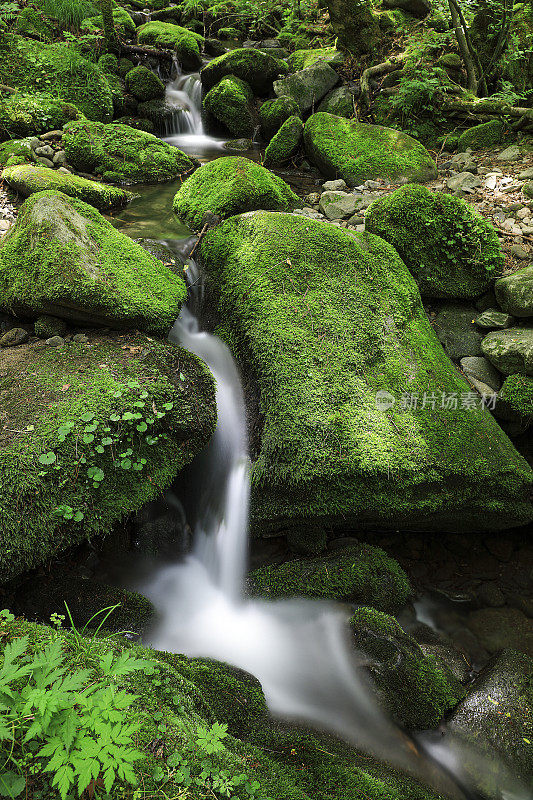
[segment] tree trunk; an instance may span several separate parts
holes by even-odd
[[[119,48],[119,40],[114,25],[112,0],[100,0],[100,7],[103,23],[104,35],[108,52],[118,52]]]
[[[449,0],[449,6],[452,22],[462,59],[464,63],[467,74],[467,89],[477,96],[478,86],[474,62],[467,43],[466,37],[456,5],[454,0]]]

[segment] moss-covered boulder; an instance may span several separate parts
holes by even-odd
[[[359,542],[317,557],[287,561],[280,565],[263,567],[251,573],[248,579],[248,589],[253,594],[273,599],[302,596],[363,604],[369,604],[383,611],[396,611],[404,605],[412,591],[408,578],[395,560],[387,556],[384,550]]]
[[[143,45],[150,45],[160,48],[173,50],[183,68],[187,70],[196,70],[202,65],[201,51],[204,40],[201,35],[193,31],[168,22],[158,21],[151,21],[138,28],[137,33],[138,42]]]
[[[9,95],[0,101],[0,140],[8,140],[18,137],[27,137],[31,135],[37,135],[52,129],[60,129],[67,123],[84,117],[74,105],[46,94],[23,94]]]
[[[2,364],[3,395],[0,416],[4,432],[0,438],[0,502],[3,510],[0,519],[0,583],[41,563],[46,559],[91,537],[108,534],[117,521],[156,497],[170,484],[181,467],[202,450],[213,432],[216,417],[213,379],[202,361],[180,348],[136,334],[125,336],[91,336],[90,344],[74,343],[53,349],[42,342],[13,349]]]
[[[342,63],[343,55],[334,47],[323,47],[325,48],[305,49],[299,49],[292,53],[287,60],[288,65],[291,72],[296,72],[307,68],[319,61],[324,61],[327,63]]]
[[[99,123],[80,122],[68,124],[63,135],[63,144],[69,163],[79,171],[97,174],[112,182],[132,182],[155,183],[187,175],[195,169],[197,162],[177,148],[173,147],[152,134],[121,124],[112,124],[106,125]]]
[[[132,38],[135,33],[135,24],[130,14],[123,7],[117,6],[112,9],[113,20],[116,32],[127,38]],[[80,25],[81,32],[85,34],[104,34],[104,23],[101,15],[95,16],[86,18]]]
[[[533,266],[527,266],[502,278],[496,282],[495,289],[496,297],[501,308],[509,314],[521,318],[526,318],[533,317]]]
[[[350,118],[355,116],[355,110],[357,98],[355,91],[348,86],[344,85],[334,89],[323,98],[318,107],[318,111],[327,113],[342,117]]]
[[[33,152],[31,146],[31,136],[23,139],[11,140],[0,144],[0,167],[2,168],[18,164],[30,163],[33,159]]]
[[[177,317],[186,293],[184,281],[129,238],[117,230],[92,206],[58,192],[49,191],[33,195],[22,206],[15,224],[0,242],[0,307],[27,315],[47,314],[86,323],[135,328],[166,334]]]
[[[249,137],[253,135],[256,125],[255,111],[253,105],[253,92],[248,84],[235,76],[228,75],[207,92],[203,102],[204,108],[210,116],[223,126],[225,130],[237,137]]]
[[[300,116],[300,110],[298,104],[291,98],[283,96],[273,100],[269,100],[263,103],[259,110],[259,120],[262,137],[268,141],[272,138],[286,120],[295,115]]]
[[[500,120],[491,120],[489,122],[474,126],[465,131],[459,138],[457,148],[459,152],[463,152],[470,148],[473,151],[495,146],[501,142],[505,128],[504,123]]]
[[[361,123],[319,111],[309,118],[304,127],[304,142],[307,155],[327,178],[343,178],[348,185],[353,187],[368,179],[384,178],[396,181],[409,181],[424,182],[436,178],[437,172],[433,158],[421,144],[405,133],[386,127]]]
[[[328,64],[322,61],[318,61],[314,65],[282,78],[274,82],[274,91],[278,97],[284,96],[292,99],[298,106],[300,112],[304,113],[315,107],[319,102],[339,81],[339,76]]]
[[[533,328],[524,328],[514,327],[503,330],[491,332],[482,340],[481,345],[483,353],[499,371],[506,375],[520,374],[533,376]]]
[[[113,108],[111,92],[105,76],[98,66],[82,56],[78,51],[68,44],[58,43],[49,45],[17,36],[3,37],[0,43],[0,82],[19,89],[23,92],[35,92],[36,88],[43,87],[52,96],[72,104],[89,119],[106,122],[112,120]]]
[[[379,20],[379,15],[375,13],[373,3],[369,0],[326,0],[332,26],[337,39],[337,45],[340,50],[347,51],[357,57],[374,52],[378,46],[381,36]]]
[[[304,126],[302,120],[297,116],[293,116],[285,121],[268,145],[265,152],[265,166],[277,166],[285,163],[291,159],[298,151],[302,142]]]
[[[129,91],[134,97],[141,102],[148,101],[164,97],[165,92],[165,88],[164,84],[156,74],[146,67],[139,65],[127,73],[125,79],[126,86]]]
[[[252,48],[238,48],[211,60],[200,72],[203,86],[208,90],[218,83],[221,79],[228,75],[234,75],[249,84],[254,92],[259,95],[267,94],[272,88],[273,82],[280,74],[286,74],[288,68],[285,62],[280,61],[265,53]]]
[[[417,286],[393,247],[375,235],[350,233],[326,223],[295,215],[258,212],[231,218],[205,234],[201,247],[201,258],[214,292],[219,294],[223,325],[219,328],[255,388],[249,397],[255,435],[252,474],[252,518],[258,530],[278,531],[305,520],[321,521],[328,527],[379,525],[396,530],[402,527],[443,530],[460,523],[463,530],[510,528],[533,518],[533,508],[528,493],[533,482],[533,473],[487,410],[478,405],[467,412],[461,407],[461,396],[472,389],[450,363],[436,337],[423,308]]]
[[[238,213],[259,209],[278,210],[282,211],[294,208],[299,203],[299,199],[284,181],[260,165],[246,158],[227,156],[205,164],[183,183],[174,198],[173,209],[179,218],[194,229],[199,229],[204,214],[209,211],[226,218]]]
[[[106,638],[81,636],[79,646],[75,647],[68,630],[57,633],[50,628],[18,619],[9,622],[1,621],[1,648],[22,636],[28,636],[30,653],[40,652],[59,635],[66,660],[74,669],[87,668],[87,686],[101,677],[93,666],[105,655],[116,658],[122,654],[135,658],[140,669],[114,680],[114,688],[125,690],[136,698],[127,719],[140,725],[134,744],[143,757],[134,763],[135,772],[145,791],[155,796],[161,793],[161,775],[165,781],[165,792],[175,796],[183,792],[182,774],[175,769],[175,762],[184,758],[193,778],[199,782],[192,795],[211,794],[211,780],[199,776],[205,761],[215,762],[215,771],[232,781],[243,776],[260,785],[253,788],[258,797],[268,797],[274,800],[332,800],[339,797],[369,800],[438,800],[438,796],[407,775],[331,737],[274,720],[267,713],[265,700],[259,682],[250,675],[222,663],[147,649],[117,637]],[[205,757],[196,740],[216,722],[228,728],[220,752]],[[246,800],[251,794],[238,779],[231,795],[238,800]],[[45,794],[48,784],[40,771],[31,784]],[[165,746],[154,747],[154,742],[160,742],[163,725]]]
[[[410,730],[421,730],[437,727],[446,713],[453,709],[465,695],[465,690],[447,666],[431,655],[426,656],[414,638],[406,633],[394,618],[371,608],[362,607],[356,610],[350,620],[355,648],[369,659],[368,669],[379,703],[395,721]]]
[[[59,191],[69,196],[85,201],[101,211],[107,211],[125,206],[133,198],[132,194],[118,187],[110,186],[74,175],[59,172],[53,169],[29,164],[23,164],[5,168],[2,174],[3,180],[12,188],[25,198],[38,192],[49,190]]]
[[[470,204],[455,196],[443,193],[430,192],[425,186],[407,185],[375,201],[366,212],[366,229],[384,239],[394,246],[415,279],[423,296],[435,298],[453,298],[460,299],[476,297],[488,290],[503,268],[504,257],[496,231],[490,222],[476,211]]]
[[[529,377],[519,374],[515,374],[506,378],[501,389],[499,397],[499,402],[504,403],[506,407],[523,420],[529,422],[533,421],[533,377]]]

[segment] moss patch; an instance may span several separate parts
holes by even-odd
[[[155,497],[171,483],[179,469],[204,447],[213,431],[216,417],[213,380],[201,361],[184,350],[137,334],[126,337],[91,336],[90,343],[51,348],[42,343],[19,347],[1,364],[2,398],[0,437],[0,500],[3,511],[1,519],[0,581],[5,581],[86,538],[109,533],[114,523]],[[122,416],[137,411],[136,401],[162,412],[144,434]],[[132,464],[146,460],[141,470],[125,469],[119,454],[133,435]],[[95,489],[88,471],[95,466],[104,472],[103,481]],[[84,515],[80,521],[65,518],[57,511],[67,507]],[[94,449],[110,436],[119,444],[106,446],[102,455]],[[43,466],[40,456],[51,453],[55,456],[53,462]],[[67,434],[60,432],[65,425],[72,426]],[[148,442],[159,436],[156,447]],[[172,403],[170,413],[163,407]]]
[[[490,121],[473,127],[467,130],[459,137],[457,150],[460,152],[466,151],[467,149],[478,150],[494,146],[498,144],[502,139],[505,127],[503,122],[499,120],[492,120]]]
[[[225,218],[237,213],[259,209],[288,210],[299,204],[299,199],[285,182],[260,165],[246,158],[227,156],[204,165],[185,182],[174,198],[173,210],[184,222],[193,228],[198,229],[205,212],[210,211]]]
[[[39,134],[54,129],[60,129],[67,123],[84,117],[74,105],[42,93],[40,94],[21,94],[9,95],[6,99],[0,100],[0,139],[5,140]]]
[[[251,48],[238,48],[211,60],[201,71],[202,84],[209,90],[227,75],[233,75],[248,83],[256,94],[262,95],[268,93],[272,88],[273,81],[280,75],[286,74],[288,70],[287,64],[261,51]]]
[[[139,27],[137,32],[138,42],[143,45],[152,45],[160,48],[173,50],[183,67],[188,70],[198,69],[202,65],[201,50],[204,40],[202,36],[190,30],[171,23],[156,21],[151,21]]]
[[[176,318],[186,295],[185,282],[127,236],[117,230],[90,205],[58,192],[47,191],[32,195],[21,208],[16,223],[2,241],[0,247],[0,303],[3,308],[37,316],[42,313],[88,323],[130,327],[166,334]]]
[[[291,72],[295,72],[309,67],[318,61],[325,61],[329,63],[342,55],[335,47],[326,47],[328,48],[306,49],[300,49],[291,54],[287,60],[288,65]]]
[[[101,211],[108,211],[114,208],[120,208],[126,205],[133,196],[122,189],[86,179],[71,174],[61,173],[54,169],[26,164],[5,168],[2,177],[6,183],[24,197],[46,190],[55,190],[89,203]]]
[[[434,161],[426,149],[417,141],[403,132],[377,125],[370,125],[347,119],[323,112],[318,112],[309,118],[304,127],[304,142],[307,155],[327,178],[343,178],[349,186],[355,186],[368,179],[382,178],[423,182],[436,178],[437,173]]]
[[[286,528],[290,522],[320,518],[332,526],[377,524],[392,528],[446,529],[460,522],[464,530],[512,527],[533,517],[533,508],[528,497],[533,478],[531,470],[487,411],[478,407],[467,412],[461,406],[461,395],[471,388],[451,366],[425,314],[415,282],[393,247],[375,235],[351,234],[326,223],[293,215],[258,212],[230,219],[205,234],[200,253],[215,293],[220,297],[219,309],[225,324],[219,329],[247,374],[254,376],[259,394],[261,442],[254,456],[252,516],[256,526],[272,531]],[[442,395],[457,394],[457,407],[442,405]]]
[[[284,122],[267,147],[265,153],[265,166],[273,166],[280,165],[287,162],[298,152],[302,140],[304,127],[301,119],[297,116],[292,116]]]
[[[128,72],[125,79],[125,82],[128,89],[140,102],[148,101],[164,97],[165,91],[165,86],[159,77],[146,67],[139,65]]]
[[[203,102],[205,110],[214,118],[223,125],[225,129],[235,136],[240,137],[252,136],[256,125],[253,104],[253,93],[248,84],[232,75],[224,78],[207,93]]]
[[[506,378],[503,384],[500,394],[500,398],[511,410],[527,420],[533,419],[533,377],[528,377],[524,375],[514,374]]]
[[[117,32],[128,38],[134,37],[135,32],[135,25],[131,16],[124,8],[116,6],[112,11],[114,25]],[[103,20],[101,15],[97,15],[86,19],[82,22],[80,28],[82,33],[87,34],[92,34],[103,33]]]
[[[78,171],[95,173],[112,182],[132,182],[155,183],[186,175],[193,171],[198,163],[178,149],[162,141],[154,135],[120,124],[105,125],[98,123],[81,122],[68,125],[63,136],[63,143],[69,163]]]
[[[33,156],[29,138],[12,140],[0,144],[0,166],[1,168],[18,164],[24,164],[32,161]]]
[[[299,116],[300,112],[298,104],[291,98],[283,96],[273,100],[269,100],[262,104],[259,110],[259,120],[261,128],[261,133],[264,139],[268,141],[274,136],[284,122],[294,115]]]
[[[490,222],[473,209],[471,205],[460,198],[444,193],[433,193],[423,186],[408,185],[379,199],[367,210],[366,227],[368,231],[381,237],[394,246],[417,282],[423,296],[438,298],[469,298],[478,296],[487,290],[503,269],[503,255],[497,234]]]

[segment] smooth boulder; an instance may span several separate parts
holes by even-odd
[[[421,144],[403,132],[377,125],[371,125],[347,119],[323,112],[317,112],[308,119],[304,128],[304,143],[307,156],[327,178],[343,178],[349,186],[354,187],[369,179],[383,178],[398,181],[426,182],[437,177],[437,171],[433,158]]]
[[[495,288],[496,297],[501,308],[508,313],[514,316],[522,318],[533,317],[533,266],[528,266],[502,278],[497,281]]]
[[[481,345],[483,353],[492,364],[501,372],[506,375],[511,375],[517,373],[533,377],[533,328],[509,328],[501,331],[495,331],[487,335],[482,341]]]
[[[205,234],[200,249],[205,271],[225,313],[223,331],[247,375],[255,376],[253,409],[259,401],[260,415],[252,421],[258,440],[252,468],[252,519],[258,531],[276,532],[311,519],[326,521],[330,528],[353,525],[446,531],[460,520],[463,530],[499,529],[523,524],[533,517],[530,495],[533,472],[481,403],[463,408],[462,395],[470,396],[472,389],[449,362],[426,316],[416,284],[393,247],[376,236],[348,232],[324,222],[293,215],[260,211],[231,218]]]
[[[259,209],[278,210],[283,211],[299,205],[299,199],[284,181],[260,165],[246,158],[227,156],[205,164],[199,169],[183,184],[174,197],[173,209],[179,218],[194,229],[200,229],[204,215],[208,212],[218,215],[223,219],[238,213]]]
[[[249,85],[235,76],[231,75],[224,78],[206,94],[203,103],[205,111],[220,123],[232,135],[238,137],[249,137],[253,135],[256,125],[255,115],[253,105],[253,93]]]
[[[59,192],[45,191],[31,196],[21,208],[16,223],[0,242],[0,307],[30,316],[50,315],[87,324],[135,328],[166,335],[178,315],[186,294],[184,281],[127,236],[120,232],[90,205]]]
[[[267,94],[272,88],[273,81],[281,74],[285,74],[288,70],[287,64],[259,50],[248,48],[238,48],[213,59],[202,69],[200,74],[203,86],[208,90],[218,83],[221,79],[228,75],[233,75],[249,84],[254,92],[259,95]]]
[[[288,97],[296,103],[299,109],[303,113],[309,110],[319,103],[322,98],[339,82],[339,76],[325,61],[318,61],[313,65],[274,82],[274,91],[278,97]]]

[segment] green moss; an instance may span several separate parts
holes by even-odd
[[[366,225],[368,231],[380,236],[394,246],[417,282],[422,295],[437,298],[465,298],[476,297],[488,289],[495,278],[499,276],[503,266],[503,255],[497,234],[490,222],[473,209],[471,205],[460,198],[445,193],[432,193],[425,187],[408,185],[374,202],[367,212]]]
[[[185,181],[175,196],[173,204],[173,209],[180,219],[193,228],[199,229],[204,213],[210,211],[225,218],[237,213],[262,208],[281,210],[292,208],[299,203],[298,198],[284,181],[260,165],[246,158],[229,156],[220,158],[204,165]]]
[[[263,95],[272,90],[273,81],[280,75],[286,74],[288,70],[287,64],[265,53],[253,48],[238,48],[211,60],[201,71],[202,84],[208,90],[214,86],[223,78],[228,75],[233,75],[248,83],[256,94]]]
[[[119,66],[119,60],[117,56],[111,53],[107,53],[98,58],[98,66],[103,72],[118,75],[120,71]]]
[[[183,281],[131,239],[117,230],[92,206],[58,192],[47,191],[32,195],[21,208],[16,223],[2,240],[0,251],[0,305],[5,309],[13,309],[36,317],[42,313],[91,323],[135,328],[166,334],[175,320],[186,295],[186,289]]]
[[[39,10],[30,6],[27,6],[19,11],[11,32],[26,37],[34,38],[44,42],[51,42],[54,36],[54,30],[50,20]]]
[[[240,137],[252,136],[256,125],[253,104],[253,93],[248,84],[233,75],[229,75],[224,78],[207,93],[203,102],[205,110],[214,118],[223,125],[225,129],[235,136]]]
[[[125,117],[120,117],[113,121],[113,124],[127,125],[128,126],[138,130],[144,131],[151,134],[155,134],[156,130],[156,127],[150,119],[143,117]]]
[[[437,796],[421,786],[417,781],[332,738],[274,722],[264,713],[264,703],[256,680],[225,665],[145,649],[116,638],[96,639],[90,647],[94,658],[89,662],[83,658],[84,647],[76,649],[66,634],[61,632],[66,656],[80,666],[89,668],[92,680],[94,659],[111,650],[117,655],[124,650],[141,659],[155,660],[155,675],[138,672],[116,681],[116,685],[135,694],[137,699],[130,713],[141,726],[135,742],[145,756],[134,766],[144,790],[155,798],[180,795],[183,788],[176,780],[167,759],[174,751],[181,752],[195,740],[198,724],[207,729],[215,720],[229,725],[229,735],[224,739],[225,749],[212,759],[230,778],[245,773],[260,783],[259,796],[280,800],[336,800],[340,797],[362,800],[438,800]],[[42,648],[56,634],[48,628],[19,620],[4,626],[3,645],[18,636],[29,636],[31,649]],[[206,792],[193,784],[188,791],[191,800],[201,800]],[[249,795],[238,785],[233,793],[236,800],[243,800]],[[165,777],[164,788],[152,777],[159,768]],[[165,742],[155,749],[154,742]]]
[[[130,59],[126,58],[120,58],[118,61],[119,69],[119,73],[120,77],[124,78],[130,70],[134,68],[134,63]]]
[[[89,345],[73,343],[56,349],[47,347],[19,347],[3,366],[3,412],[11,430],[0,436],[0,500],[3,511],[0,520],[0,533],[3,544],[0,554],[0,581],[5,581],[85,539],[108,534],[116,522],[159,495],[172,481],[180,468],[204,447],[214,429],[215,409],[213,380],[204,365],[194,356],[167,343],[151,340],[139,334],[111,337],[93,335]],[[110,416],[132,412],[142,392],[147,392],[146,407],[162,410],[165,403],[174,403],[172,409],[150,427],[150,435],[161,436],[156,446],[150,446],[144,434],[134,432],[134,458],[147,460],[141,471],[123,469],[117,455],[126,444],[130,429],[125,422],[110,422]],[[93,448],[105,434],[106,426],[120,439],[116,450],[108,447],[101,456]],[[98,424],[93,445],[84,443],[85,422],[81,419],[89,411]],[[63,505],[85,514],[81,523],[64,519],[55,512]],[[91,465],[101,468],[106,476],[96,490],[86,476]],[[38,457],[52,451],[59,469],[43,467]],[[73,422],[72,432],[62,442],[57,430],[66,422]]]
[[[470,128],[460,135],[457,150],[462,153],[468,149],[478,150],[494,146],[500,142],[502,138],[505,126],[501,120],[492,120],[490,121]]]
[[[137,34],[139,44],[150,45],[173,50],[185,70],[196,70],[202,65],[201,50],[204,40],[202,36],[190,30],[171,23],[156,21],[151,21],[138,28]]]
[[[369,669],[380,703],[396,722],[411,730],[417,730],[437,727],[446,713],[456,706],[466,692],[446,665],[440,663],[432,656],[425,656],[417,642],[403,630],[395,619],[372,608],[358,608],[350,620],[356,649],[371,660]]]
[[[337,45],[340,50],[347,51],[355,57],[370,53],[374,53],[381,39],[381,34],[379,22],[379,15],[375,13],[371,0],[328,0],[328,8],[332,27],[338,40]]]
[[[393,247],[376,236],[352,234],[326,223],[289,214],[260,212],[231,218],[205,234],[199,250],[224,323],[220,330],[258,393],[260,415],[252,417],[259,436],[252,467],[252,518],[255,526],[273,533],[309,519],[333,527],[382,525],[397,530],[405,525],[430,530],[446,529],[460,522],[464,529],[497,529],[531,519],[533,512],[528,496],[533,474],[486,409],[476,408],[465,413],[459,398],[471,389],[449,362],[425,314],[416,284]],[[393,394],[390,408],[376,401],[379,390]],[[442,396],[457,393],[457,407],[442,406]],[[435,408],[422,400],[435,394]]]
[[[347,119],[323,112],[319,112],[312,115],[305,124],[304,133],[304,142],[307,155],[327,178],[343,178],[349,186],[355,186],[367,179],[382,178],[418,181],[422,182],[435,178],[437,173],[433,159],[425,148],[413,138],[402,132],[377,125],[370,125]]]
[[[163,97],[165,93],[165,86],[159,77],[146,67],[139,65],[127,73],[125,80],[128,89],[140,102],[147,101]]]
[[[334,59],[341,55],[334,46],[325,48],[311,49],[300,49],[291,54],[287,60],[291,72],[298,71],[309,67],[318,61],[325,61],[329,63]]]
[[[123,36],[131,39],[135,33],[135,25],[131,16],[124,8],[117,6],[112,11],[115,29]],[[95,35],[99,33],[103,34],[103,20],[101,15],[97,15],[86,19],[82,22],[80,28],[82,33]]]
[[[241,32],[237,29],[233,27],[225,27],[219,29],[217,33],[218,38],[222,40],[238,40],[242,36]]]
[[[286,120],[293,116],[300,116],[300,111],[296,102],[290,97],[283,96],[278,98],[264,102],[259,109],[259,119],[262,137],[269,142]]]
[[[500,394],[501,400],[514,412],[527,419],[533,418],[533,378],[518,374],[507,376],[504,382]]]
[[[412,592],[408,578],[400,566],[381,549],[360,543],[312,558],[289,561],[279,565],[262,567],[249,575],[249,588],[252,593],[274,599],[285,597],[302,596],[352,602],[359,604],[370,604],[376,608],[386,611],[400,609]]]
[[[113,113],[111,93],[105,76],[97,66],[81,56],[77,49],[62,43],[46,45],[20,37],[5,37],[0,43],[0,82],[24,91],[35,92],[36,90],[44,92],[72,104],[89,119],[107,121],[111,119]]]
[[[265,166],[276,166],[287,162],[298,152],[302,140],[304,127],[301,119],[297,116],[292,116],[283,123],[279,130],[270,142],[265,151]]]
[[[4,140],[16,137],[26,137],[39,134],[54,129],[60,129],[65,123],[84,118],[75,106],[46,94],[18,94],[10,95],[0,101],[0,138]]]
[[[2,174],[3,180],[25,198],[38,192],[49,190],[59,191],[69,196],[85,201],[101,211],[107,211],[125,206],[134,196],[120,188],[106,185],[71,174],[61,173],[53,169],[29,164],[7,167]]]
[[[69,124],[66,128],[63,137],[63,145],[67,154],[68,162],[78,171],[100,174],[114,182],[118,180],[129,182],[155,183],[172,179],[192,172],[197,162],[178,149],[162,141],[154,135],[120,124],[105,125],[100,123],[81,122]]]
[[[0,167],[5,167],[14,165],[27,163],[32,160],[32,151],[29,138],[24,139],[12,140],[0,144]]]
[[[46,339],[56,336],[64,336],[66,332],[67,328],[66,324],[64,320],[56,317],[45,315],[41,315],[35,322],[34,328],[35,330],[35,335],[41,338]]]

